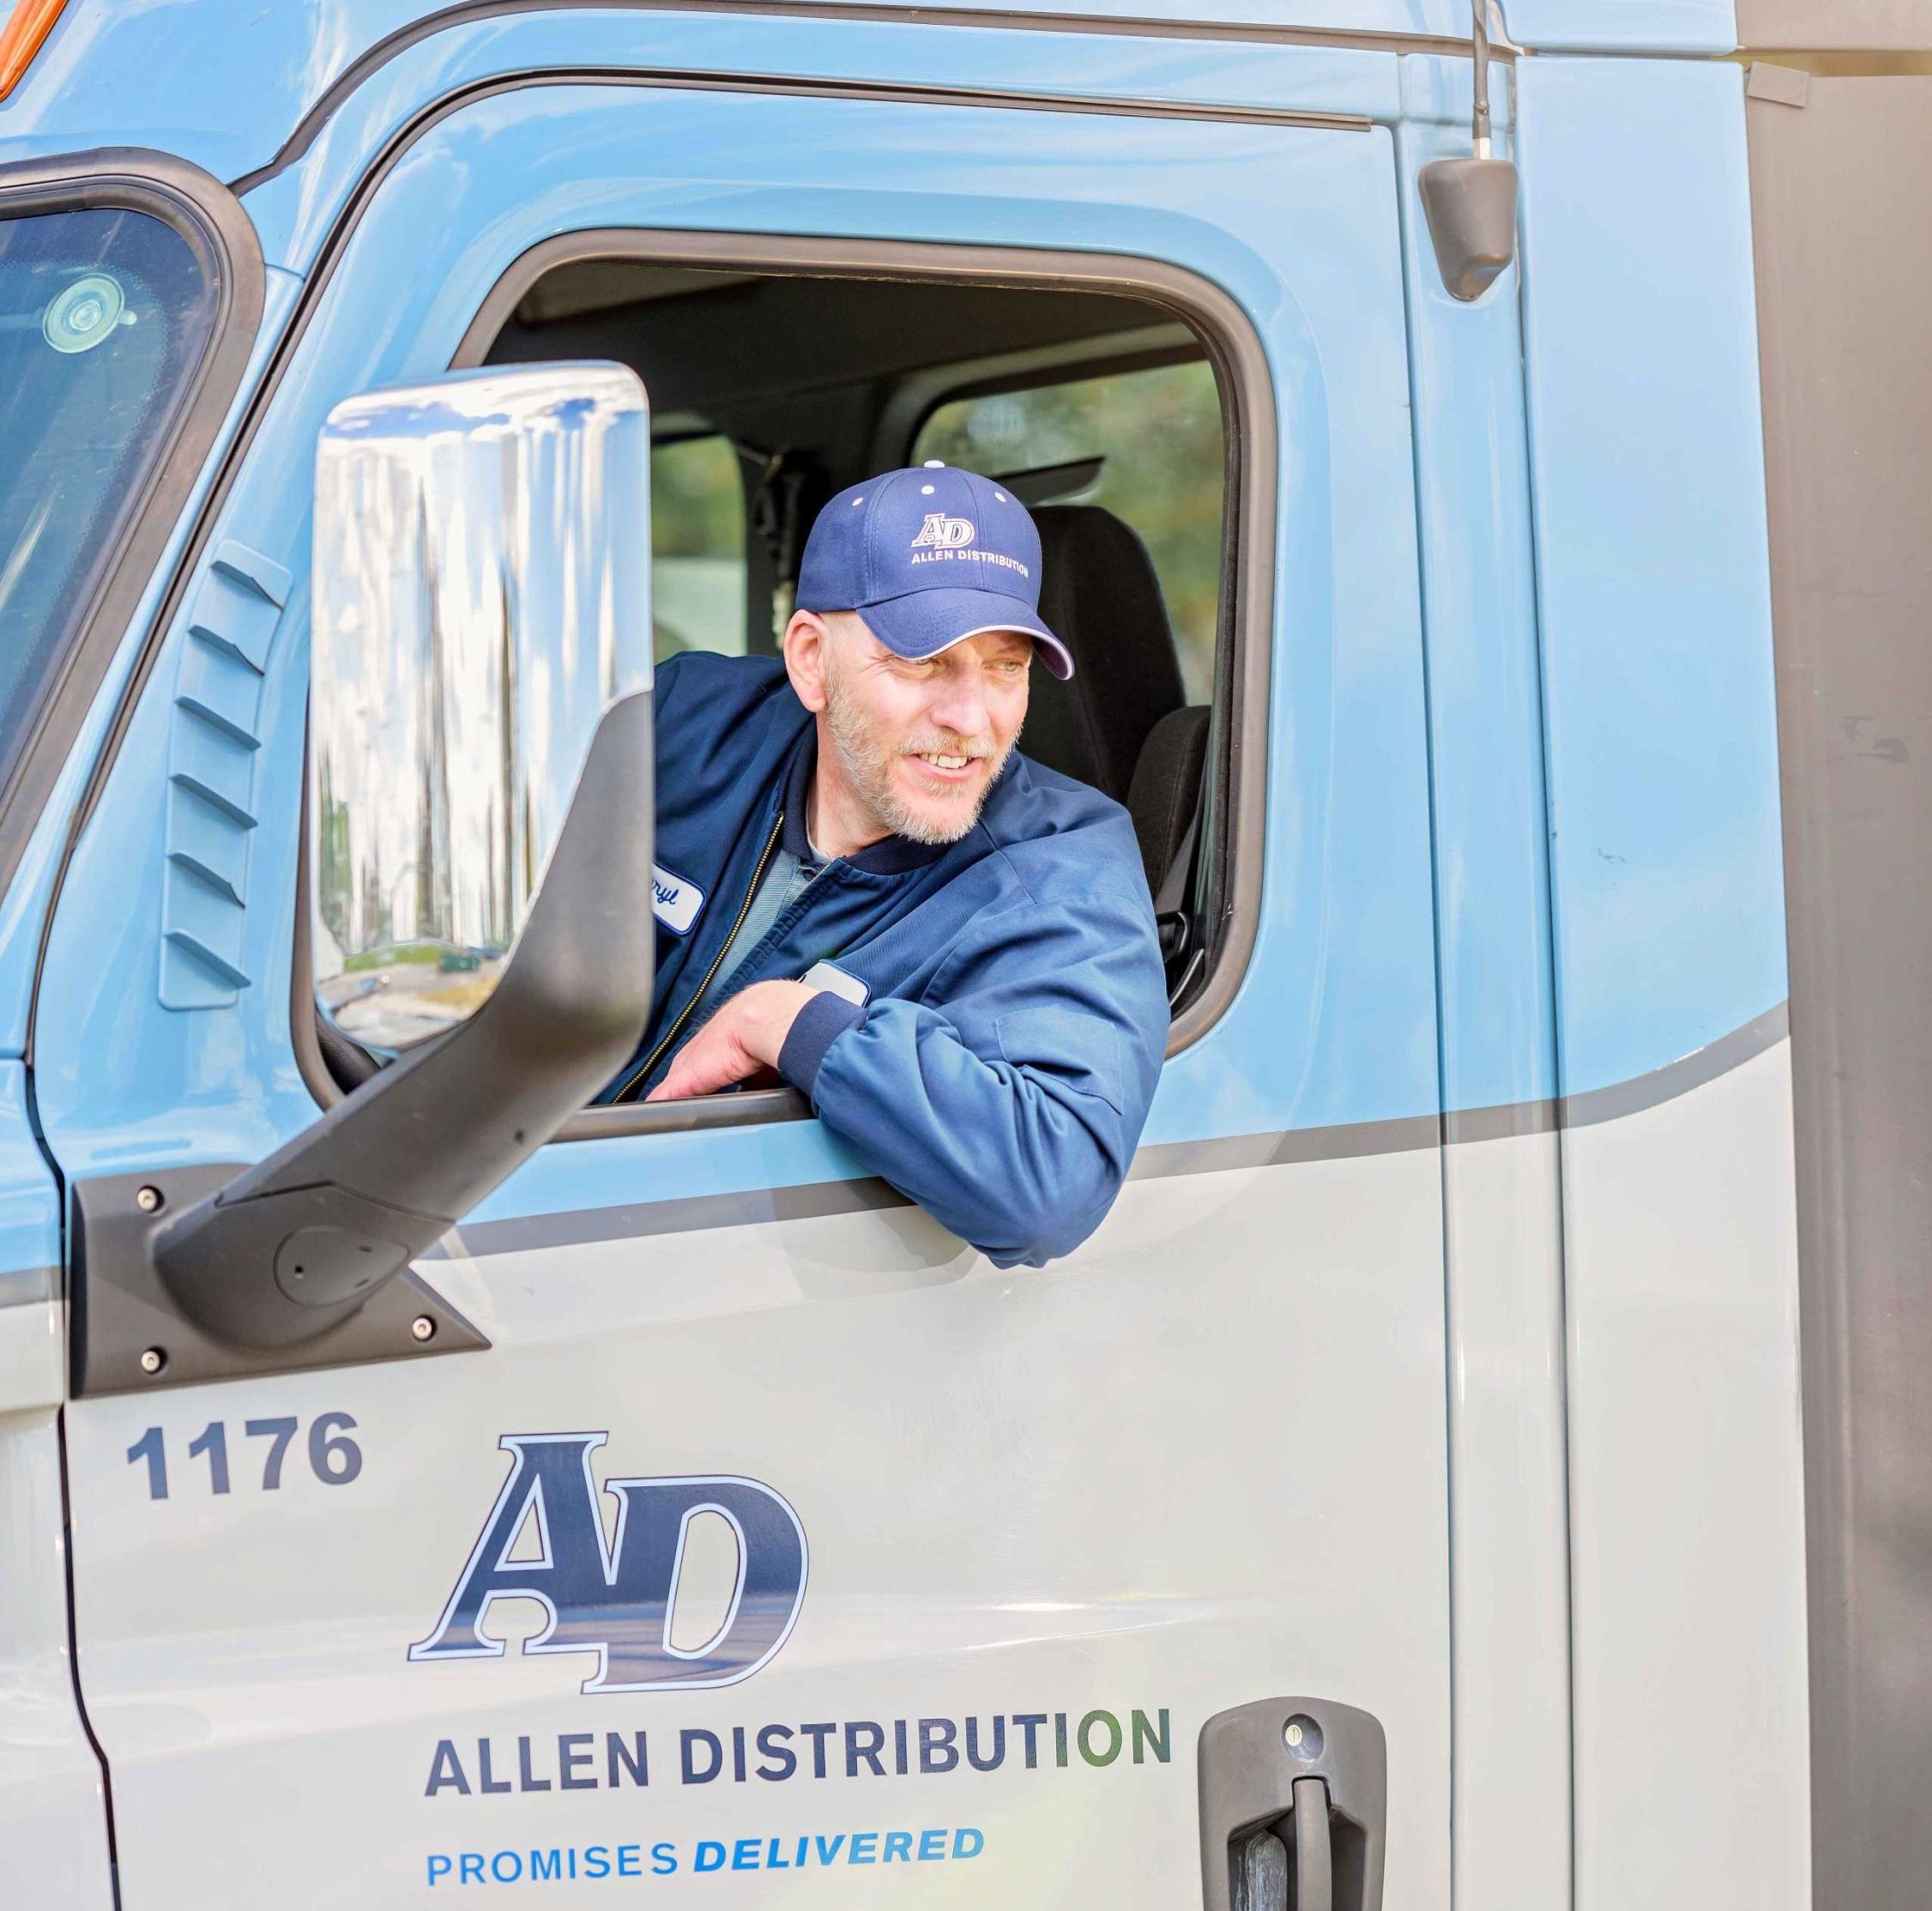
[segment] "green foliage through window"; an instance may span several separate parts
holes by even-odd
[[[744,493],[738,455],[728,438],[715,433],[655,448],[651,463],[654,650],[657,662],[691,649],[741,656],[746,650],[746,533]]]
[[[915,463],[934,457],[995,477],[1099,459],[1099,470],[1084,487],[1041,501],[1097,505],[1113,511],[1135,529],[1147,547],[1163,592],[1177,643],[1188,701],[1211,701],[1218,604],[1224,476],[1223,426],[1215,374],[1206,362],[1195,361],[963,399],[941,405],[927,420],[914,452]]]

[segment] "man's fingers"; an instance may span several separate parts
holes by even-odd
[[[759,1065],[732,1032],[733,1004],[728,1004],[701,1028],[673,1061],[663,1081],[644,1098],[648,1101],[668,1100],[709,1094],[735,1083],[757,1070]]]
[[[685,1098],[710,1092],[715,1085],[705,1083],[691,1070],[684,1067],[681,1058],[664,1080],[645,1098],[647,1102]]]
[[[662,1082],[645,1098],[649,1101],[679,1099],[708,1093],[735,1079],[715,1067],[705,1067],[703,1055],[692,1054],[699,1043],[695,1040],[691,1046],[676,1058]]]

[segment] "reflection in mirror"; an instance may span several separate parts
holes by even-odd
[[[463,1021],[487,998],[528,917],[601,715],[650,681],[649,419],[643,388],[625,366],[578,362],[468,372],[347,400],[331,414],[318,443],[312,596],[311,753],[312,940],[317,1003],[338,1030],[366,1047],[395,1052]]]

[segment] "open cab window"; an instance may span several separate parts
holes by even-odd
[[[1167,297],[1130,295],[1110,276],[1106,289],[937,274],[804,269],[770,259],[770,242],[740,242],[768,256],[740,269],[590,251],[609,233],[513,269],[479,317],[457,362],[495,365],[603,359],[631,366],[650,392],[654,652],[660,662],[686,651],[772,655],[790,615],[803,544],[820,506],[836,492],[879,470],[938,457],[1007,484],[1033,511],[1043,541],[1041,614],[1075,653],[1071,685],[1035,670],[1020,749],[1038,762],[1100,789],[1130,811],[1161,928],[1176,1019],[1200,997],[1226,939],[1231,724],[1241,668],[1231,500],[1240,470],[1229,356],[1208,327]],[[597,1133],[619,1116],[649,1126],[664,1110],[599,1110]],[[777,1096],[726,1097],[747,1118]]]

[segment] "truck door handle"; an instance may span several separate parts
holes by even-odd
[[[1292,1854],[1273,1829],[1256,1829],[1237,1839],[1238,1853],[1229,1852],[1235,1875],[1231,1896],[1233,1911],[1334,1911],[1333,1859],[1326,1784],[1321,1778],[1306,1778],[1293,1782]]]
[[[1295,1911],[1334,1911],[1333,1866],[1327,1787],[1320,1778],[1305,1778],[1294,1781],[1295,1884]]]
[[[1386,1799],[1386,1742],[1379,1721],[1357,1708],[1311,1697],[1289,1697],[1253,1702],[1217,1714],[1204,1724],[1198,1749],[1204,1911],[1380,1911]]]

